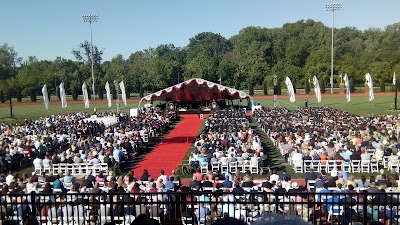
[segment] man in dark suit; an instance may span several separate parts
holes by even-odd
[[[308,184],[308,180],[316,180],[317,178],[317,174],[315,173],[314,172],[313,168],[310,168],[310,171],[307,173],[306,174],[304,179],[305,179],[306,186]]]
[[[89,175],[85,176],[85,178],[83,181],[82,180],[81,187],[92,188],[93,188],[93,184],[89,179]]]
[[[205,187],[213,187],[213,183],[212,182],[208,180],[208,176],[206,175],[205,174],[204,179],[202,183],[202,186]]]
[[[382,176],[382,179],[378,180],[377,183],[378,186],[382,184],[386,184],[387,187],[392,187],[392,186],[391,182],[386,179],[386,175],[384,173]]]
[[[233,187],[232,193],[244,193],[245,192],[243,188],[238,184],[240,183],[236,183],[234,189]]]
[[[193,189],[197,187],[198,186],[200,186],[201,188],[202,184],[201,181],[198,181],[196,176],[193,176],[193,178],[191,182],[189,183],[189,187]]]
[[[90,171],[89,175],[88,173],[88,178],[87,178],[90,182],[94,183],[96,179],[95,176],[92,175],[92,171]]]
[[[286,179],[284,178],[287,178],[289,182],[291,180],[291,176],[288,174],[287,174],[286,170],[283,170],[281,175],[280,178],[282,181]]]
[[[229,180],[229,176],[226,176],[225,180],[222,184],[222,187],[227,188],[232,188],[233,184],[232,181]]]

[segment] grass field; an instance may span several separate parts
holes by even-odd
[[[376,96],[373,102],[368,101],[368,97],[364,96],[355,96],[351,98],[351,102],[346,102],[346,99],[343,97],[328,97],[322,98],[322,102],[320,103],[317,102],[315,97],[307,98],[308,102],[308,107],[328,107],[337,108],[350,113],[362,116],[366,116],[369,114],[378,114],[376,115],[389,114],[396,115],[400,113],[400,111],[388,110],[393,108],[394,102],[394,96]],[[292,110],[298,107],[304,107],[304,101],[306,98],[301,96],[296,97],[296,103],[291,103],[288,98],[281,99],[279,98],[277,99],[278,107],[284,107]],[[273,99],[255,99],[254,101],[266,107],[273,107]],[[400,109],[400,104],[398,108]]]

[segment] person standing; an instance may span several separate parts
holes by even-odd
[[[202,111],[201,108],[201,106],[199,106],[198,109],[198,118],[200,118],[200,115]]]

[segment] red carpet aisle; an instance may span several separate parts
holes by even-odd
[[[133,169],[135,175],[139,180],[144,169],[147,169],[150,175],[156,180],[160,175],[160,170],[164,170],[167,175],[170,175],[172,170],[177,170],[178,166],[182,161],[187,152],[191,145],[197,133],[200,128],[203,121],[199,119],[197,114],[187,114],[185,115],[181,115],[182,119],[172,131],[164,138],[163,142],[157,145],[150,153],[146,155],[144,159],[136,165]]]

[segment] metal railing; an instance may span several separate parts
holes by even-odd
[[[381,192],[375,193],[327,193],[291,192],[287,193],[271,192],[262,192],[251,189],[236,193],[236,189],[232,192],[214,191],[165,192],[153,193],[120,193],[116,192],[96,194],[92,193],[24,194],[14,194],[0,195],[0,212],[4,221],[11,220],[18,224],[105,224],[111,222],[117,224],[129,224],[143,214],[163,224],[171,224],[177,222],[181,224],[212,224],[221,218],[231,217],[249,224],[270,213],[295,215],[312,224],[329,222],[333,224],[352,224],[356,222],[366,224],[372,221],[379,221],[394,224],[400,222],[398,216],[398,201],[400,193],[385,193]]]

